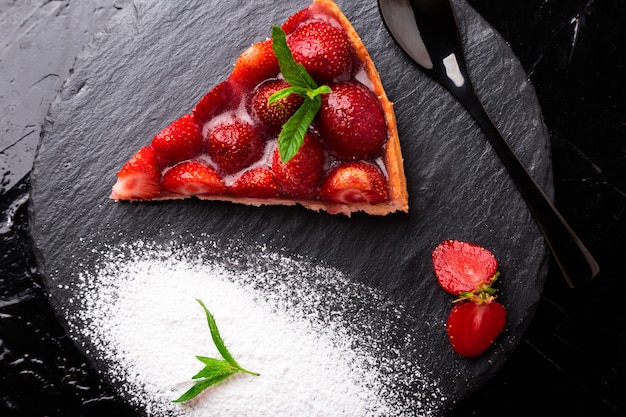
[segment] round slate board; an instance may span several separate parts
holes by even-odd
[[[98,265],[103,248],[139,240],[174,245],[194,244],[199,236],[225,248],[266,248],[332,266],[345,273],[348,278],[381,291],[392,301],[405,306],[410,323],[408,330],[418,341],[416,359],[437,378],[444,395],[437,412],[445,412],[492,376],[514,350],[534,313],[547,272],[547,252],[542,236],[503,166],[472,119],[453,98],[414,66],[386,33],[374,1],[338,1],[339,5],[353,24],[371,53],[396,112],[410,194],[410,213],[376,217],[358,214],[350,218],[312,212],[299,207],[250,207],[221,202],[179,201],[134,204],[116,203],[107,199],[117,170],[138,148],[148,143],[155,132],[192,107],[204,93],[228,75],[236,58],[248,45],[268,37],[271,27],[307,5],[308,1],[282,2],[231,2],[184,0],[173,2],[137,1],[117,15],[77,58],[74,71],[51,107],[33,172],[30,211],[31,231],[52,304],[65,325],[81,306],[71,303],[72,291],[80,273]],[[548,137],[534,92],[520,64],[497,33],[464,2],[455,1],[471,77],[490,114],[539,184],[552,193]],[[442,240],[451,238],[472,241],[491,249],[500,261],[499,297],[510,313],[504,333],[485,355],[468,361],[451,352],[444,326],[452,298],[437,286],[430,262],[430,252]],[[71,334],[84,351],[94,347],[79,333]],[[96,366],[105,371],[108,363],[96,360]]]

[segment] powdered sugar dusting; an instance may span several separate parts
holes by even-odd
[[[421,369],[413,335],[403,331],[403,309],[375,290],[350,280],[336,269],[262,248],[225,250],[209,242],[166,248],[141,242],[103,250],[97,266],[80,274],[74,288],[66,288],[72,296],[70,302],[79,303],[78,314],[67,314],[70,331],[86,341],[84,348],[96,359],[107,364],[107,376],[129,402],[149,416],[341,416],[433,416],[444,399],[436,381],[430,379],[426,370]],[[215,317],[225,343],[235,358],[244,368],[262,374],[258,377],[239,374],[206,391],[191,402],[180,404],[170,402],[194,384],[190,377],[203,368],[196,355],[219,357],[210,335],[203,312],[195,299],[202,299]]]

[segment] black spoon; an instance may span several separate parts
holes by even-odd
[[[449,90],[464,105],[480,126],[503,162],[536,220],[555,259],[566,280],[571,287],[581,286],[595,277],[599,271],[599,267],[593,257],[518,159],[488,115],[476,93],[465,66],[457,20],[453,7],[449,0],[378,0],[378,6],[387,29],[398,44],[424,71]]]

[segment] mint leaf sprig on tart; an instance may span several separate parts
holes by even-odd
[[[303,144],[305,135],[321,106],[321,94],[330,93],[331,89],[326,85],[319,86],[308,73],[302,64],[296,62],[287,44],[285,32],[278,26],[272,26],[272,45],[274,53],[278,61],[281,72],[285,80],[291,86],[274,93],[268,100],[270,104],[276,101],[287,97],[291,94],[297,94],[305,99],[298,109],[283,126],[278,138],[278,147],[281,160],[286,163],[293,158]]]

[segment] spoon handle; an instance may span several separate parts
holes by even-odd
[[[475,94],[465,94],[460,100],[472,115],[484,132],[505,166],[527,204],[542,232],[555,260],[570,287],[579,287],[594,278],[599,273],[599,266],[593,257],[540,187],[528,172],[507,143]]]
[[[457,97],[473,116],[486,135],[507,169],[539,226],[558,266],[570,287],[578,287],[592,280],[599,273],[599,266],[590,253],[516,156],[484,108],[472,85],[463,57],[462,45],[454,10],[450,1],[436,0],[410,0],[416,22],[419,27],[420,34],[429,52],[433,65],[425,70]],[[455,65],[450,66],[450,58]]]
[[[596,261],[516,156],[495,125],[484,108],[473,87],[463,57],[463,49],[454,8],[450,0],[379,0],[379,8],[388,29],[402,49],[428,74],[454,94],[473,116],[486,135],[507,169],[534,217],[567,283],[572,287],[583,285],[595,277],[600,270]]]

